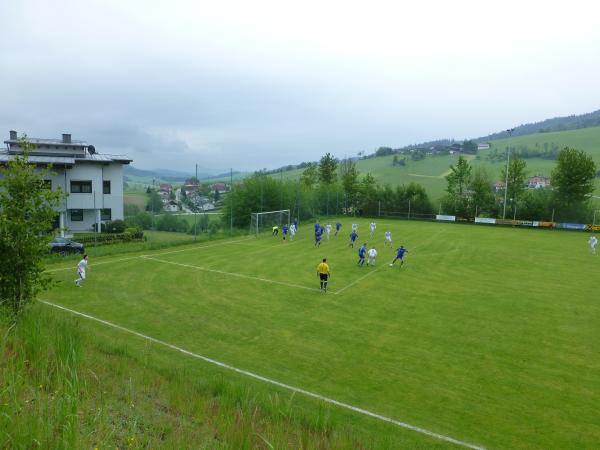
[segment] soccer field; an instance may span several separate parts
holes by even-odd
[[[374,243],[379,253],[376,267],[357,267],[357,249],[348,248],[351,219],[342,219],[342,233],[314,248],[312,224],[302,224],[293,243],[263,235],[91,260],[87,280],[81,289],[74,286],[75,267],[52,266],[48,269],[60,282],[44,299],[249,372],[451,438],[486,448],[596,448],[600,439],[600,303],[597,289],[600,255],[592,257],[587,246],[588,234],[581,233],[436,223],[378,220],[375,239],[369,239],[368,220],[359,220],[359,242]],[[409,447],[459,448],[453,444],[391,423],[381,428],[380,419],[350,412],[355,426],[390,433],[390,442]],[[395,247],[401,243],[409,250],[404,266],[388,267],[396,252],[383,246],[383,232],[391,229]],[[327,257],[332,273],[329,293],[320,293],[316,267],[323,257]],[[211,366],[207,361],[193,360],[199,368]],[[89,323],[90,329],[106,325]],[[222,367],[223,377],[232,372]]]

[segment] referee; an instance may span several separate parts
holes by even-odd
[[[317,274],[320,280],[320,290],[324,292],[326,292],[327,289],[328,279],[330,276],[330,270],[325,258],[323,258],[322,262],[318,265],[317,270]]]

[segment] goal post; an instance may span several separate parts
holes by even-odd
[[[290,209],[283,210],[262,212],[251,213],[250,233],[257,236],[262,232],[267,231],[271,231],[274,226],[276,225],[281,228],[284,224],[288,226],[290,225]]]

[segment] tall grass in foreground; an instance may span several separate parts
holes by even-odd
[[[19,324],[9,327],[3,322],[1,330],[2,336],[0,347],[0,447],[5,448],[73,448],[77,440],[77,428],[80,386],[78,370],[81,358],[81,341],[77,325],[71,321],[63,320],[48,322],[37,308],[24,313]]]
[[[90,334],[94,327],[35,304],[23,316],[17,326],[11,327],[5,323],[0,323],[0,448],[30,449],[113,448],[221,448],[225,449],[338,448],[386,448],[385,441],[364,443],[364,436],[356,434],[331,415],[328,407],[320,406],[314,411],[298,408],[293,395],[254,391],[249,385],[233,383],[220,376],[201,378],[187,370],[162,364],[149,343],[142,352],[131,351],[121,343]]]

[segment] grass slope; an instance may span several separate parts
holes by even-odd
[[[127,449],[172,448],[240,449],[251,448],[391,448],[383,432],[374,438],[345,424],[343,415],[334,420],[328,408],[309,409],[290,394],[274,391],[235,376],[225,379],[213,369],[192,367],[188,361],[143,341],[107,328],[83,322],[43,305],[35,305],[21,320],[17,328],[10,328],[0,321],[0,353],[4,356],[0,360],[0,448],[13,449],[48,448],[120,448]],[[407,440],[406,445],[419,447],[419,442]]]
[[[593,448],[600,438],[600,363],[593,345],[600,337],[599,311],[595,278],[600,260],[587,253],[586,234],[434,223],[380,221],[375,241],[380,253],[377,267],[356,267],[356,251],[346,245],[349,220],[344,220],[344,234],[314,249],[309,225],[302,226],[296,242],[286,244],[275,238],[236,239],[193,247],[143,253],[152,257],[90,260],[89,279],[83,289],[73,286],[73,269],[53,272],[61,284],[46,296],[50,301],[79,310],[232,365],[455,438],[493,448]],[[376,420],[332,408],[330,415],[365,433],[384,434],[392,447],[431,446],[432,440],[405,429],[379,425]],[[391,229],[397,243],[404,243],[411,253],[403,269],[387,266],[394,252],[381,246],[384,229]],[[332,268],[331,293],[318,292],[315,267],[322,256],[327,256]],[[220,373],[228,380],[238,376],[167,351],[166,359],[180,360],[199,373]],[[360,231],[366,236],[367,222],[360,220]],[[299,398],[304,406],[319,403]],[[98,329],[103,327],[87,323],[86,328]]]
[[[444,194],[447,183],[445,179],[450,165],[456,164],[458,155],[448,155],[436,157],[428,157],[420,161],[413,161],[407,156],[406,166],[392,166],[393,156],[379,157],[357,161],[357,169],[364,174],[370,172],[378,182],[383,184],[387,183],[393,186],[415,182],[419,183],[426,188],[433,202],[437,202]],[[492,148],[504,151],[507,146],[514,147],[527,147],[531,149],[543,149],[543,143],[556,144],[560,148],[568,146],[583,150],[591,154],[600,169],[600,126],[582,129],[548,133],[538,133],[529,135],[491,141]],[[493,180],[499,179],[505,162],[493,162],[486,160],[487,151],[479,151],[479,158],[470,160],[473,167],[482,167],[486,169]],[[536,158],[526,159],[528,172],[530,176],[538,174],[549,176],[555,165],[555,161]],[[303,170],[295,170],[283,173],[283,177],[287,179],[298,179]],[[273,177],[280,177],[280,174],[274,174]],[[596,185],[600,189],[600,182]]]

